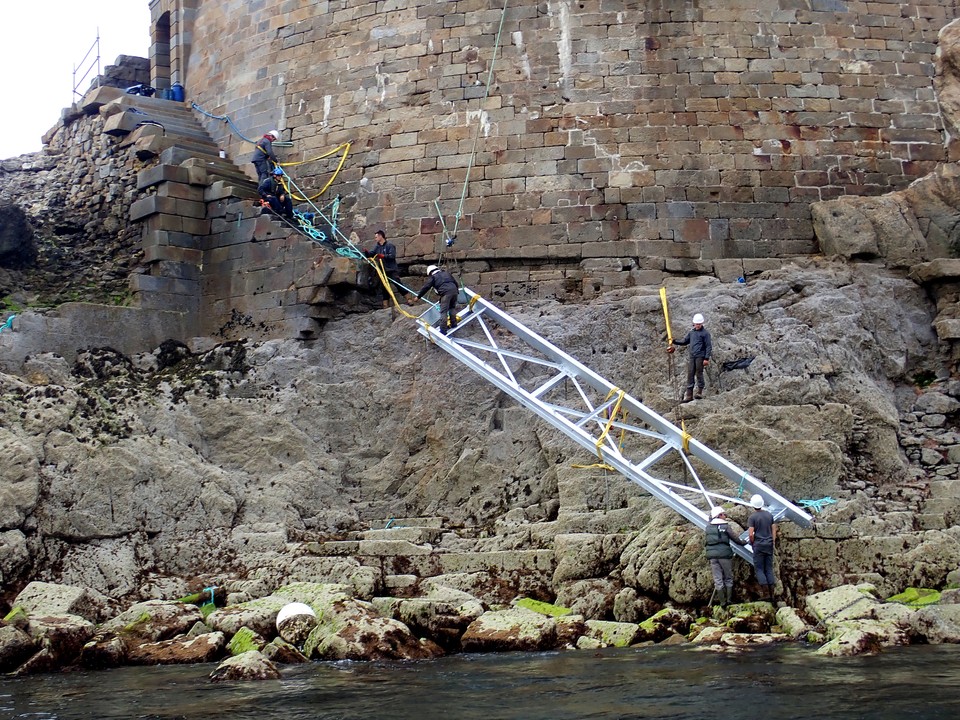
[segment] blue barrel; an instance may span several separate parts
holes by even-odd
[[[177,102],[184,102],[185,98],[185,91],[182,85],[178,82],[173,84],[170,91],[171,93],[170,99]]]

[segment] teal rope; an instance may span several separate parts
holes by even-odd
[[[821,512],[824,506],[837,503],[838,501],[828,496],[818,500],[806,499],[802,499],[798,501],[798,504],[805,509],[811,509],[813,512],[817,513]]]
[[[745,475],[742,475],[740,480],[740,484],[738,489],[737,496],[738,498],[742,496],[746,477]]]
[[[16,315],[12,313],[1,326],[0,324],[0,333],[4,330],[10,330],[12,333],[12,323]]]

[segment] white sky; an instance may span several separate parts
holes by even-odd
[[[61,110],[72,103],[73,72],[96,40],[99,27],[101,72],[121,54],[148,57],[150,38],[149,0],[7,0],[3,5],[0,47],[0,160],[42,149],[41,137],[59,120]],[[86,90],[97,71],[95,66],[80,89]],[[87,61],[97,57],[94,50]],[[87,68],[85,63],[78,76]]]

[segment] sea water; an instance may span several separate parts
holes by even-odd
[[[0,718],[129,720],[222,719],[343,720],[382,718],[393,720],[567,720],[630,718],[786,720],[795,718],[897,720],[906,718],[954,720],[960,718],[960,645],[920,646],[889,650],[874,657],[822,658],[803,646],[791,644],[724,653],[691,646],[472,655],[461,654],[430,661],[394,663],[372,662],[320,662],[282,667],[282,679],[215,684],[207,679],[216,664],[127,668],[0,679]]]

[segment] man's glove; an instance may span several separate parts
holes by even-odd
[[[709,361],[710,360],[705,358],[703,361],[703,365],[705,366],[708,365]]]
[[[382,254],[377,253],[374,257],[379,260],[382,260],[386,257]]]
[[[667,353],[671,353],[670,354],[674,353],[676,349],[674,345],[670,344],[667,349]]]

